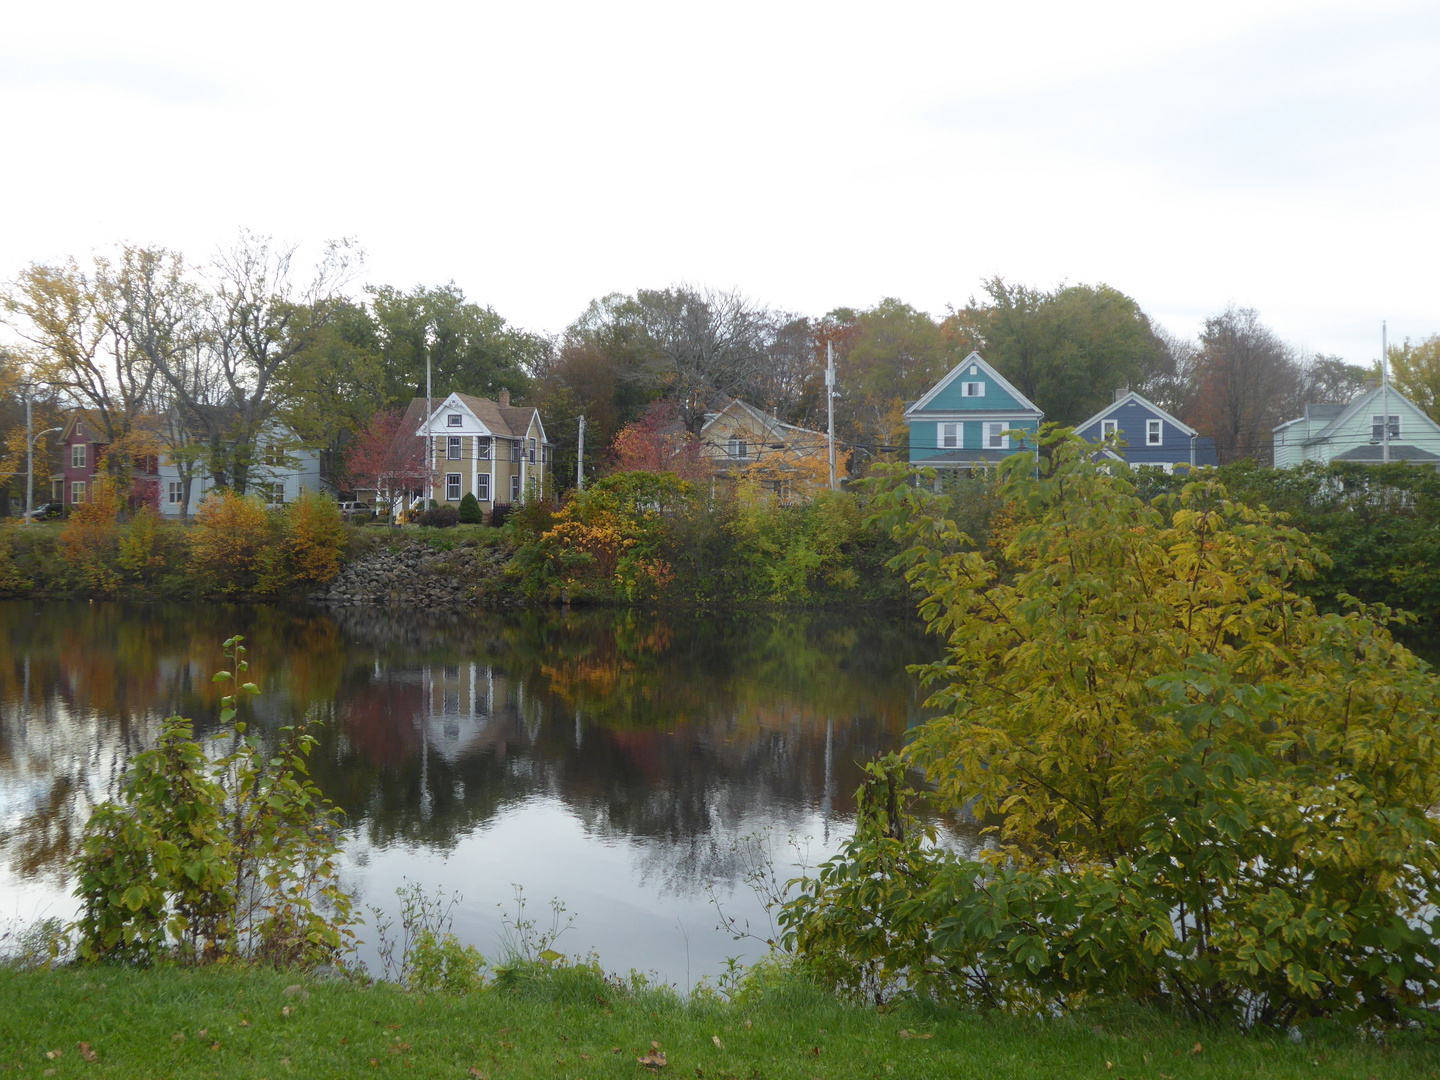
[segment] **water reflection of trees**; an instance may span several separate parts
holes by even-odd
[[[861,762],[898,743],[916,716],[918,693],[904,665],[929,658],[931,648],[912,623],[824,616],[673,620],[628,613],[529,613],[475,618],[409,617],[356,608],[329,615],[255,608],[0,604],[0,777],[11,871],[31,875],[62,864],[90,802],[108,793],[125,762],[153,736],[157,719],[177,710],[195,718],[202,733],[213,728],[220,690],[211,681],[225,637],[243,632],[263,694],[253,708],[254,729],[267,732],[304,716],[329,720],[311,768],[319,784],[371,841],[445,848],[523,801],[543,795],[563,802],[593,835],[645,839],[647,871],[677,890],[736,872],[719,837],[760,819],[782,828],[849,814]]]

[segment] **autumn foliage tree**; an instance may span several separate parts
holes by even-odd
[[[615,472],[674,473],[680,480],[698,480],[709,476],[709,467],[704,457],[701,442],[681,424],[680,410],[672,401],[660,401],[651,405],[639,419],[622,427],[612,444],[611,453]]]
[[[429,474],[425,459],[425,443],[412,432],[403,431],[403,412],[397,409],[378,412],[355,436],[345,455],[346,471],[352,486],[375,489],[382,500],[399,498],[403,492],[424,486]]]

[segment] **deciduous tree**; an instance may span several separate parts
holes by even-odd
[[[1435,420],[1440,420],[1440,334],[1435,334],[1413,344],[1407,337],[1402,345],[1392,346],[1388,350],[1393,382],[1404,395]]]

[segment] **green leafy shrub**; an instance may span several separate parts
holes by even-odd
[[[120,797],[97,806],[88,820],[80,850],[73,862],[82,912],[74,925],[84,959],[146,962],[167,953],[195,963],[244,956],[284,966],[307,966],[335,959],[350,945],[352,901],[338,885],[338,813],[307,777],[305,761],[316,743],[303,729],[282,729],[283,744],[267,753],[235,723],[231,752],[214,758],[194,737],[189,720],[174,716],[166,721],[155,747],[137,755],[125,777]],[[239,637],[225,642],[237,675],[248,669]],[[235,719],[235,696],[223,701],[222,726]],[[247,682],[236,693],[257,692]],[[220,672],[216,680],[232,679],[231,672]]]
[[[467,492],[461,500],[459,507],[459,522],[467,524],[484,524],[484,515],[478,501],[472,492]]]
[[[938,716],[917,730],[904,759],[923,771],[944,808],[999,816],[998,845],[980,862],[962,861],[924,844],[912,828],[858,828],[854,843],[811,882],[785,915],[793,943],[839,989],[917,992],[1036,1009],[1099,994],[1161,1001],[1199,1016],[1282,1024],[1321,1014],[1398,1023],[1440,1002],[1435,901],[1440,892],[1440,829],[1431,815],[1440,797],[1440,679],[1391,637],[1392,611],[1378,606],[1322,615],[1294,585],[1327,560],[1301,532],[1233,501],[1209,478],[1147,503],[1129,478],[1100,472],[1083,443],[1053,430],[1042,436],[1049,458],[1018,455],[1005,465],[990,552],[977,551],[956,525],[949,496],[881,474],[872,506],[908,546],[899,561],[925,594],[921,612],[947,642],[946,658],[924,669]]]
[[[417,517],[420,525],[440,528],[453,527],[459,522],[459,512],[456,507],[447,505],[433,506],[429,509],[424,511]]]

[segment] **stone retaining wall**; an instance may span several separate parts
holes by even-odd
[[[329,606],[383,606],[427,610],[509,606],[513,603],[502,587],[509,554],[502,546],[483,547],[474,540],[457,540],[450,550],[438,550],[426,541],[402,539],[347,564],[329,583],[309,596],[312,601]]]

